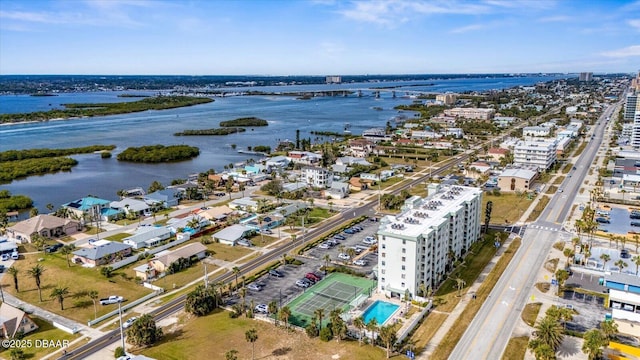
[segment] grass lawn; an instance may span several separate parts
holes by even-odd
[[[429,342],[444,322],[447,319],[448,315],[443,313],[431,312],[414,332],[411,337],[411,341],[415,341],[415,349],[424,349]]]
[[[508,343],[504,353],[503,354],[502,359],[507,360],[519,360],[524,359],[527,350],[529,338],[525,336],[523,337],[519,337],[511,338]]]
[[[522,320],[530,326],[534,326],[540,309],[542,304],[543,303],[537,302],[536,303],[532,303],[526,304],[521,314]]]
[[[503,254],[495,266],[486,278],[476,293],[477,299],[468,303],[447,334],[440,343],[432,355],[431,360],[446,360],[451,353],[462,336],[468,325],[473,319],[515,254],[521,243],[521,239],[516,239],[511,244],[507,250]]]
[[[151,290],[136,284],[133,277],[126,278],[122,275],[128,275],[125,271],[117,270],[112,278],[107,279],[99,273],[99,268],[86,268],[73,264],[69,268],[65,256],[57,253],[51,254],[27,254],[24,259],[15,262],[14,266],[19,270],[18,281],[20,292],[16,294],[11,276],[3,276],[2,281],[4,289],[22,300],[50,311],[83,323],[94,318],[94,308],[92,300],[87,297],[74,299],[72,294],[89,290],[97,290],[100,297],[104,297],[116,294],[122,296],[128,300],[137,299],[151,292]],[[33,278],[28,274],[28,270],[32,268],[38,263],[45,269],[41,278],[42,302],[39,301],[38,291]],[[69,293],[64,302],[65,309],[61,310],[58,302],[49,296],[51,292],[57,286],[68,287]],[[102,315],[113,310],[113,306],[102,306],[98,304],[97,309],[98,316]]]
[[[211,251],[213,251],[213,257],[225,261],[234,261],[240,258],[253,252],[250,248],[239,246],[231,246],[219,243],[212,243],[205,246]]]
[[[275,236],[271,236],[262,234],[257,234],[253,236],[248,239],[256,246],[265,247],[278,240],[279,238]]]
[[[155,281],[153,284],[164,288],[167,290],[172,290],[184,286],[190,282],[204,276],[204,264],[200,261],[188,268],[182,271],[166,276],[161,279]],[[207,264],[207,272],[211,272],[217,269],[218,267],[211,264]],[[130,276],[136,276],[131,265],[127,270],[127,274]]]
[[[40,346],[36,347],[36,342],[44,340],[50,343],[54,341],[56,346],[59,341],[66,341],[70,342],[79,337],[79,334],[72,335],[55,327],[50,323],[36,316],[31,316],[32,320],[40,327],[35,331],[24,336],[23,340],[30,341],[33,346],[29,348],[20,348],[24,351],[25,359],[39,359],[50,353],[61,349],[61,347],[51,347],[47,348]],[[9,351],[2,347],[0,347],[0,357],[9,359]]]
[[[123,239],[131,236],[131,234],[124,232],[126,233],[118,233],[104,238],[105,240],[118,241],[122,241]]]
[[[500,195],[496,196],[489,192],[484,192],[482,199],[482,216],[484,222],[484,213],[486,208],[486,204],[489,200],[493,202],[492,208],[491,219],[490,223],[495,224],[502,224],[517,221],[518,218],[528,209],[532,202],[524,195],[519,196],[514,193],[501,193]]]
[[[380,183],[380,189],[386,189],[395,185],[405,180],[406,179],[394,176]],[[374,189],[378,187],[376,186],[372,187],[374,188]]]
[[[527,219],[527,222],[531,222],[536,221],[539,216],[541,213],[546,207],[550,200],[549,196],[543,195],[539,200],[535,207]]]
[[[199,318],[185,316],[177,324],[163,330],[165,334],[163,341],[153,347],[143,350],[142,354],[153,358],[171,360],[203,359],[204,354],[211,359],[224,359],[227,351],[234,349],[238,351],[238,359],[251,359],[251,346],[245,339],[245,332],[253,328],[257,330],[258,338],[255,344],[255,358],[264,360],[307,359],[331,359],[334,355],[338,355],[340,359],[351,359],[374,360],[387,358],[384,350],[366,345],[361,346],[355,341],[342,340],[338,345],[335,340],[325,343],[316,338],[311,340],[302,332],[285,330],[281,327],[276,327],[271,323],[244,318],[230,319],[227,311],[218,310],[212,314]]]

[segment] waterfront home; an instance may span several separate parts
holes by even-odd
[[[243,198],[232,200],[228,205],[231,209],[235,209],[239,210],[248,211],[248,209],[253,209],[253,210],[257,209],[258,205],[257,201],[253,200],[249,197],[243,197]]]
[[[371,154],[375,145],[372,141],[365,139],[351,139],[348,144],[347,152],[356,157],[365,158]]]
[[[7,339],[13,339],[20,335],[20,336],[25,335],[38,329],[39,327],[31,317],[27,313],[20,309],[4,302],[0,307],[0,337]]]
[[[42,214],[17,223],[14,225],[6,229],[7,234],[10,238],[19,243],[24,243],[31,242],[31,237],[35,234],[48,238],[53,238],[70,235],[74,234],[82,230],[82,226],[80,222],[76,220],[60,218],[55,216]]]
[[[247,173],[248,174],[257,174],[266,173],[267,171],[267,166],[261,164],[253,163],[255,164],[245,165],[244,169]]]
[[[223,229],[219,231],[212,235],[212,236],[217,242],[233,246],[240,240],[249,234],[255,231],[247,226],[236,224]]]
[[[167,188],[168,189],[159,190],[155,192],[146,195],[142,198],[146,203],[152,206],[156,203],[160,203],[165,208],[169,208],[177,206],[181,197],[182,197],[182,193],[179,189]]]
[[[150,248],[159,245],[162,241],[171,238],[171,229],[167,227],[140,226],[133,235],[123,239],[123,243],[129,245],[134,249]]]
[[[120,211],[126,215],[124,216],[135,216],[133,217],[147,216],[151,214],[151,209],[149,205],[145,202],[141,200],[130,198],[125,198],[119,201],[115,201],[111,202],[110,207],[113,209]]]
[[[265,164],[267,168],[283,168],[287,166],[290,162],[291,160],[285,156],[275,156],[266,160]]]
[[[171,251],[163,251],[155,255],[155,258],[150,261],[150,265],[154,268],[156,273],[163,273],[174,263],[180,259],[186,259],[192,262],[200,260],[206,256],[207,250],[206,246],[198,242],[195,242]]]
[[[313,165],[320,163],[322,159],[321,155],[315,153],[304,151],[290,151],[287,156],[290,161],[298,164]]]
[[[132,251],[131,245],[104,240],[94,241],[89,240],[89,245],[73,252],[73,256],[72,261],[77,264],[82,264],[83,266],[92,267],[109,264],[117,259],[120,259],[130,255]]]
[[[67,209],[67,211],[78,219],[93,218],[100,216],[102,220],[107,221],[117,217],[117,212],[110,208],[111,201],[90,196],[88,196],[62,205],[62,207]]]

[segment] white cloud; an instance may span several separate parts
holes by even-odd
[[[562,15],[556,15],[558,16],[553,16],[545,17],[538,19],[538,22],[566,22],[571,20],[571,17]]]
[[[631,19],[633,20],[628,20],[627,23],[631,26],[635,28],[637,29],[635,30],[640,30],[640,19]]]
[[[480,24],[471,24],[473,25],[469,25],[457,28],[451,30],[450,33],[455,34],[460,34],[464,33],[478,30],[486,28],[486,25]]]
[[[600,54],[606,57],[618,58],[633,57],[640,57],[640,45],[632,45],[627,47],[609,51],[603,52]]]

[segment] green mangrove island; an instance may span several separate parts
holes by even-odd
[[[245,126],[249,127],[260,126],[268,126],[268,122],[266,120],[255,117],[242,117],[244,118],[239,118],[232,120],[219,122],[221,127],[240,127]]]
[[[68,155],[92,153],[100,151],[109,151],[115,149],[115,145],[92,145],[94,146],[60,149],[50,149],[46,148],[40,149],[11,150],[0,152],[0,182],[10,182],[15,179],[22,178],[34,175],[41,175],[63,171],[70,171],[73,166],[77,165],[77,160],[67,157]]]
[[[6,212],[11,211],[27,209],[32,207],[33,203],[32,199],[24,195],[13,195],[7,190],[0,190],[0,219],[3,215],[6,216]]]
[[[152,110],[162,110],[190,106],[212,102],[214,100],[206,97],[174,96],[157,96],[131,102],[105,103],[84,103],[62,104],[66,107],[63,110],[57,109],[46,111],[28,113],[8,114],[0,114],[0,123],[13,123],[22,122],[45,121],[56,119],[64,119],[78,117],[90,117],[122,114]]]
[[[121,161],[148,163],[173,162],[187,160],[199,156],[199,148],[185,145],[173,145],[169,146],[159,145],[148,145],[150,146],[134,147],[130,147],[118,154],[117,159]]]
[[[174,136],[206,136],[227,135],[240,132],[245,132],[246,130],[245,128],[233,127],[225,128],[201,129],[194,129],[192,130],[188,129],[181,132],[174,133]]]

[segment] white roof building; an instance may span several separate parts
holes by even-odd
[[[542,170],[548,170],[557,160],[557,155],[556,150],[557,142],[555,139],[551,141],[519,141],[514,148],[514,165],[526,167],[529,166],[535,166]]]

